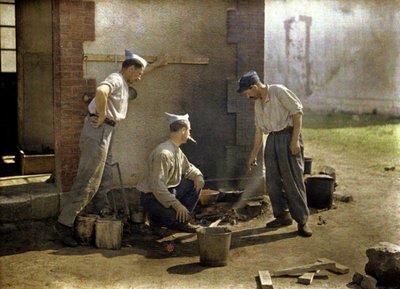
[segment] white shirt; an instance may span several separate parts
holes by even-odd
[[[302,111],[303,107],[298,97],[289,89],[282,85],[273,84],[275,85],[268,85],[268,96],[265,102],[261,99],[257,99],[255,102],[255,125],[262,129],[265,134],[282,130],[289,126],[293,126],[293,120],[292,115]]]
[[[110,88],[110,93],[108,97],[107,104],[107,113],[106,117],[110,119],[116,121],[125,120],[128,108],[129,92],[129,87],[123,77],[121,73],[111,73],[105,80],[100,83],[100,85],[108,85]],[[96,102],[94,97],[88,107],[89,112],[96,115]]]
[[[198,176],[202,175],[201,171],[189,162],[182,150],[170,140],[167,140],[159,145],[153,150],[148,159],[145,170],[136,188],[140,191],[147,193],[151,192],[162,205],[167,208],[175,205],[179,203],[174,194],[170,193],[168,189],[179,185],[183,177],[188,179],[193,180]]]

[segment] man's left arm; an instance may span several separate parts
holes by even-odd
[[[292,115],[293,121],[293,128],[291,140],[290,144],[290,148],[292,155],[295,155],[299,153],[300,151],[300,141],[299,143],[300,134],[302,126],[302,113],[300,112],[298,112]]]
[[[145,70],[144,69],[144,74],[147,74],[153,71],[157,68],[159,68],[168,64],[168,57],[167,55],[163,55],[161,56],[157,56],[157,57],[156,61],[147,66]]]
[[[182,165],[184,177],[193,181],[196,189],[196,191],[200,191],[204,186],[205,183],[203,175],[199,169],[189,162],[185,155],[183,155],[183,167]]]

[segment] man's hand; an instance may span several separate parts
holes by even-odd
[[[300,153],[300,145],[299,141],[291,141],[290,146],[290,150],[292,155],[296,155]]]
[[[90,116],[90,121],[91,125],[95,128],[97,128],[104,122],[105,118],[105,117],[94,116]]]
[[[185,222],[189,221],[190,217],[190,214],[186,207],[181,204],[177,205],[173,208],[176,210],[176,220],[178,220],[180,222]]]
[[[159,67],[164,66],[168,64],[168,56],[167,54],[163,54],[165,55],[157,56],[156,60],[152,65],[156,66],[154,67]]]
[[[203,177],[204,176],[196,176],[194,180],[194,186],[197,192],[198,192],[203,188],[205,183]]]
[[[253,166],[257,166],[257,161],[256,157],[252,156],[250,156],[249,160],[248,158],[247,167],[248,171],[251,171]]]

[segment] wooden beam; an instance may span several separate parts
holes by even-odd
[[[345,274],[349,272],[350,271],[349,268],[341,264],[331,260],[327,258],[318,258],[317,261],[322,262],[334,262],[335,266],[333,269],[327,269],[330,271],[339,274]]]
[[[259,271],[259,277],[261,285],[261,289],[273,289],[272,278],[271,280],[270,272],[267,270],[263,271]]]
[[[314,272],[313,272],[314,274],[314,278],[312,279],[329,279],[329,276],[324,271],[318,270]],[[304,273],[299,273],[295,274],[291,274],[285,276],[294,277],[298,277],[304,275]]]
[[[124,55],[102,54],[85,54],[84,57],[84,61],[91,62],[122,62],[126,59]],[[179,57],[169,56],[167,57],[169,65],[170,64],[193,64],[204,65],[209,64],[209,58],[203,57]],[[142,57],[148,62],[151,63],[156,61],[157,57],[155,56],[146,56]]]
[[[314,276],[315,273],[311,272],[307,272],[309,273],[306,273],[302,275],[297,278],[297,282],[301,284],[310,285],[312,283]]]
[[[285,269],[272,272],[272,276],[274,276],[274,277],[287,275],[301,273],[305,273],[314,271],[327,269],[331,269],[335,268],[335,262],[315,262],[317,263],[308,264],[296,267],[293,267]]]

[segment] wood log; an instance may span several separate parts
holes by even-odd
[[[317,261],[322,262],[334,262],[335,265],[333,269],[327,269],[330,271],[339,274],[345,274],[349,272],[350,271],[349,268],[341,264],[331,260],[327,258],[318,258]]]
[[[302,275],[297,278],[297,282],[301,284],[310,285],[312,283],[314,276],[315,273],[311,272],[308,272]]]
[[[333,262],[315,262],[317,263],[313,263],[300,266],[296,267],[293,267],[276,271],[272,272],[272,276],[274,276],[274,277],[287,275],[299,273],[305,273],[319,270],[330,269],[334,269],[335,267],[335,263]]]
[[[272,289],[273,287],[271,276],[269,271],[267,270],[263,271],[259,271],[259,277],[261,285],[261,289]]]

